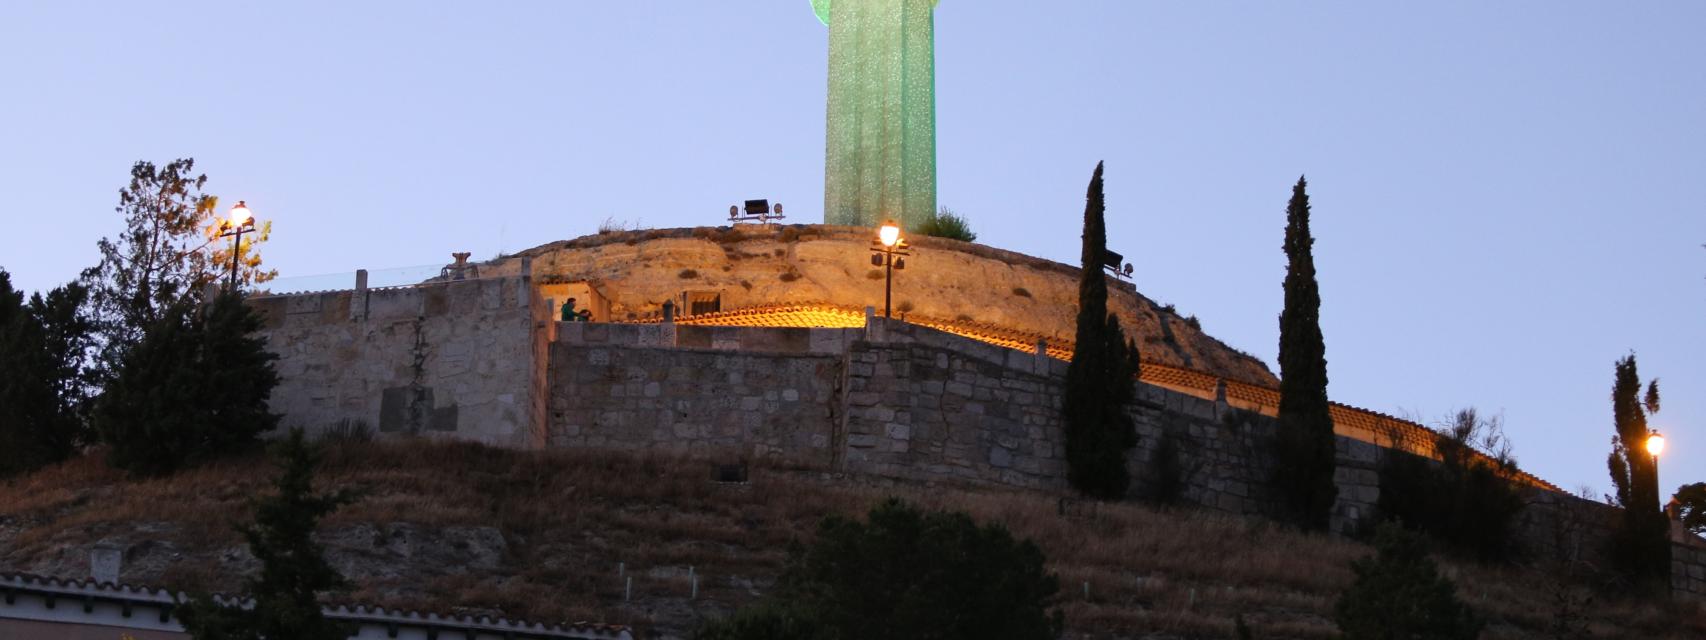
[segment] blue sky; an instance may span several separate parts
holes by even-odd
[[[1706,476],[1706,38],[1706,2],[1200,2],[945,0],[937,10],[939,201],[970,217],[983,243],[1073,262],[1085,183],[1096,161],[1107,160],[1110,243],[1135,263],[1140,291],[1198,317],[1209,332],[1272,363],[1277,347],[1284,203],[1298,174],[1310,177],[1332,397],[1341,402],[1433,421],[1461,405],[1503,415],[1523,466],[1569,489],[1584,484],[1604,493],[1612,362],[1632,350],[1666,393],[1656,424],[1671,437],[1662,466],[1665,491]],[[276,228],[265,255],[286,277],[447,262],[450,251],[473,250],[478,258],[592,232],[607,216],[655,227],[716,224],[736,200],[761,196],[785,203],[794,221],[821,221],[826,34],[804,0],[722,2],[297,3],[0,3],[0,184],[0,262],[25,289],[52,287],[94,261],[96,239],[117,233],[116,196],[133,161],[195,156],[213,194],[246,201]]]

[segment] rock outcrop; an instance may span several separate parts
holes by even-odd
[[[719,296],[722,310],[765,305],[808,302],[882,307],[884,274],[869,261],[871,234],[869,229],[815,225],[789,225],[645,230],[604,233],[539,246],[482,266],[482,275],[506,275],[519,271],[520,258],[530,258],[536,282],[588,282],[608,300],[612,321],[635,320],[656,316],[665,300],[680,300],[684,293]],[[975,243],[915,236],[905,270],[895,272],[893,299],[897,316],[908,313],[948,320],[985,323],[1036,334],[1052,341],[1070,341],[1074,333],[1079,268]],[[1278,384],[1263,362],[1200,331],[1196,323],[1138,293],[1131,284],[1110,279],[1110,308],[1138,341],[1144,359],[1266,386]]]

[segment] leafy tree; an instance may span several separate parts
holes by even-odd
[[[1003,526],[979,525],[963,513],[925,512],[893,498],[869,511],[867,523],[832,515],[821,523],[816,541],[808,548],[794,547],[779,585],[777,600],[764,608],[705,627],[699,637],[717,640],[800,638],[835,640],[885,638],[897,640],[1012,639],[1051,640],[1059,636],[1064,620],[1059,612],[1049,610],[1058,588],[1058,579],[1044,570],[1044,555],[1032,541],[1016,541]]]
[[[320,519],[355,499],[348,490],[327,494],[314,494],[311,482],[319,457],[300,429],[292,429],[287,438],[276,445],[273,452],[282,468],[276,482],[276,494],[254,500],[254,523],[237,527],[261,566],[261,574],[246,581],[244,592],[254,603],[250,608],[219,603],[206,594],[195,597],[181,613],[186,629],[195,640],[252,640],[289,638],[295,640],[343,640],[355,632],[350,626],[325,619],[318,598],[320,594],[348,589],[347,581],[324,560],[322,548],[311,539]]]
[[[83,412],[86,400],[87,381],[83,358],[90,332],[89,321],[81,310],[87,292],[75,283],[52,290],[46,297],[35,293],[26,304],[21,291],[13,290],[8,273],[0,268],[0,476],[10,475],[66,459],[87,439]]]
[[[967,219],[957,214],[946,207],[942,207],[939,211],[931,214],[914,224],[913,232],[923,235],[972,242],[976,240],[977,234],[973,232]]]
[[[1668,591],[1670,579],[1669,521],[1660,508],[1656,463],[1644,445],[1651,433],[1647,424],[1647,414],[1659,410],[1659,396],[1656,378],[1647,384],[1644,399],[1635,356],[1631,354],[1617,361],[1612,391],[1613,413],[1616,434],[1611,438],[1612,450],[1606,461],[1616,492],[1611,501],[1623,508],[1623,517],[1612,541],[1612,552],[1631,581],[1655,592]]]
[[[1107,311],[1107,290],[1103,268],[1106,245],[1103,187],[1103,165],[1098,162],[1088,189],[1084,225],[1075,350],[1067,372],[1062,409],[1069,482],[1081,493],[1106,500],[1124,497],[1130,483],[1125,454],[1137,444],[1137,434],[1127,408],[1135,399],[1134,377],[1139,373],[1136,343],[1126,340],[1117,317]]]
[[[204,174],[194,174],[194,159],[179,159],[161,166],[142,160],[132,166],[130,183],[120,191],[116,211],[124,216],[124,231],[115,238],[103,238],[98,244],[102,261],[82,274],[89,288],[102,346],[101,361],[107,374],[112,374],[128,349],[140,340],[146,329],[166,317],[177,304],[200,299],[204,285],[216,282],[227,272],[232,253],[218,237],[217,198],[202,191],[207,179]],[[270,233],[270,222],[257,222],[255,233],[245,234],[243,246],[239,248],[239,280],[246,283],[267,281],[277,272],[263,269],[254,245],[265,240]]]
[[[1514,481],[1518,468],[1503,434],[1500,419],[1482,419],[1473,408],[1459,411],[1435,446],[1438,462],[1398,452],[1389,452],[1381,471],[1380,513],[1400,524],[1426,534],[1460,552],[1488,562],[1508,559],[1513,550],[1514,526],[1525,503]],[[1484,457],[1474,449],[1478,444],[1493,453]]]
[[[253,335],[261,326],[261,318],[243,302],[241,295],[227,292],[202,309],[185,302],[176,303],[150,327],[139,344],[126,355],[116,376],[97,400],[92,421],[102,441],[110,445],[109,463],[141,475],[160,475],[253,445],[258,435],[275,428],[279,417],[268,412],[266,402],[279,379],[271,364],[277,357],[267,351],[263,340]]]
[[[1304,178],[1299,177],[1288,205],[1284,249],[1289,262],[1284,283],[1284,308],[1279,319],[1280,330],[1279,359],[1281,382],[1278,422],[1276,479],[1290,518],[1305,529],[1326,530],[1337,492],[1333,479],[1336,464],[1333,425],[1329,410],[1324,342],[1319,320],[1320,299],[1312,253],[1313,240],[1309,227],[1310,207]]]
[[[1478,637],[1483,625],[1466,605],[1457,599],[1454,583],[1439,574],[1436,566],[1428,557],[1420,538],[1391,525],[1382,525],[1375,536],[1376,555],[1352,561],[1351,567],[1356,577],[1354,583],[1342,593],[1335,605],[1335,620],[1345,640],[1466,640]]]
[[[1694,483],[1679,487],[1670,502],[1677,519],[1681,522],[1685,529],[1697,535],[1706,535],[1706,483]]]

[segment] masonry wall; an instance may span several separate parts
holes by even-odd
[[[344,291],[254,298],[250,303],[266,317],[262,335],[279,359],[274,365],[282,378],[268,405],[283,416],[284,427],[298,426],[315,433],[349,420],[363,423],[382,436],[407,434],[468,440],[509,447],[541,446],[545,440],[543,410],[549,329],[547,310],[525,276],[439,283],[400,288]]]
[[[702,348],[602,345],[596,341],[583,344],[555,344],[552,350],[552,378],[549,409],[549,445],[600,448],[679,454],[727,462],[767,459],[795,465],[826,467],[832,463],[833,402],[842,359],[833,356],[720,351]]]
[[[909,324],[872,319],[869,329],[804,329],[560,323],[551,353],[551,403],[548,421],[551,445],[659,451],[725,460],[769,458],[827,470],[902,479],[1067,492],[1059,401],[1066,363],[1044,356],[1011,350]],[[1179,456],[1183,502],[1233,514],[1268,514],[1272,503],[1265,441],[1274,432],[1273,418],[1155,386],[1138,384],[1139,403],[1132,410],[1141,441],[1128,460],[1137,494],[1157,486],[1153,461],[1163,436],[1172,439]],[[1370,512],[1378,496],[1376,465],[1379,447],[1340,437],[1340,501],[1335,516],[1336,526],[1349,527]]]

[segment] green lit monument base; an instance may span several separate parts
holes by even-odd
[[[891,218],[909,227],[936,210],[933,9],[938,0],[811,0],[817,16],[830,28],[824,216],[826,224],[872,226]]]

